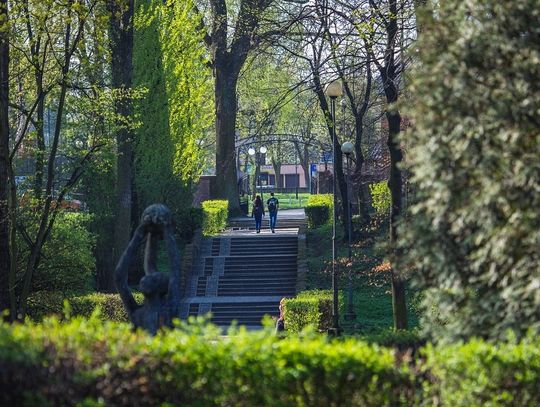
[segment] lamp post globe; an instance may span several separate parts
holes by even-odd
[[[348,141],[347,141],[342,144],[341,149],[342,153],[347,155],[351,154],[354,150],[354,145],[352,142]]]
[[[330,98],[335,100],[338,97],[342,96],[343,92],[342,84],[340,80],[334,80],[326,85],[325,90],[325,94]]]
[[[249,148],[248,150],[248,154],[252,156],[255,155],[256,152],[254,148]]]
[[[261,154],[265,154],[267,152],[267,148],[265,146],[261,146],[259,150]]]

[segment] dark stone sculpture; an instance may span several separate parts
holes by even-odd
[[[173,318],[177,318],[179,314],[180,292],[180,255],[173,234],[171,213],[165,205],[155,204],[145,209],[140,222],[130,242],[119,261],[115,271],[115,283],[130,319],[134,326],[142,328],[154,335],[160,327],[166,326],[171,327]],[[146,243],[144,257],[144,266],[145,276],[140,280],[139,287],[144,296],[144,304],[141,306],[137,304],[128,285],[128,270],[136,258],[139,247],[146,238]],[[157,260],[158,244],[160,240],[164,240],[169,259],[170,268],[168,276],[157,271]]]

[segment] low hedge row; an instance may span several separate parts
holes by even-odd
[[[422,369],[436,379],[430,382],[424,397],[440,401],[439,405],[460,407],[479,406],[540,406],[540,337],[531,333],[520,342],[513,340],[492,344],[476,339],[464,344],[457,344],[435,347],[431,345],[426,346],[424,353],[428,359]]]
[[[333,194],[319,194],[317,195],[311,195],[308,197],[308,201],[305,208],[304,208],[307,220],[308,227],[312,229],[321,226],[330,222],[332,218],[331,216],[333,209]]]
[[[285,327],[288,332],[295,333],[299,333],[308,327],[319,332],[327,332],[332,326],[332,321],[333,293],[329,290],[307,290],[309,291],[300,292],[296,297],[284,300],[284,307]],[[343,298],[339,298],[338,303],[343,304]]]
[[[118,294],[92,293],[81,295],[70,295],[59,292],[49,291],[42,291],[31,294],[28,301],[28,316],[33,320],[39,321],[52,314],[62,316],[67,313],[71,316],[75,316],[90,317],[99,307],[100,311],[99,315],[102,320],[107,320],[119,322],[128,322],[128,317],[122,302]],[[134,297],[138,303],[142,303],[144,299],[142,293],[134,293]],[[66,309],[66,301],[68,305]]]
[[[203,235],[208,236],[217,234],[223,230],[224,230],[227,225],[228,215],[228,201],[224,200],[210,200],[202,202],[203,216],[203,225],[202,227]]]
[[[175,330],[168,330],[152,337],[140,331],[134,332],[128,324],[102,321],[95,317],[90,319],[77,318],[63,324],[51,318],[42,324],[0,324],[0,402],[4,405],[38,406],[69,405],[100,406],[106,405],[129,406],[168,405],[203,406],[484,406],[540,406],[540,338],[531,335],[522,341],[494,345],[478,341],[448,346],[426,346],[416,364],[404,363],[403,355],[395,356],[394,351],[353,339],[330,340],[322,335],[291,336],[281,340],[269,330],[254,332],[239,331],[226,337],[216,328],[182,324]]]
[[[408,368],[397,368],[391,351],[353,340],[346,340],[340,343],[328,341],[325,336],[279,339],[269,330],[251,333],[244,331],[223,338],[219,329],[182,325],[176,330],[169,330],[152,337],[140,331],[135,332],[126,324],[76,318],[65,324],[50,319],[39,325],[0,325],[0,386],[1,405],[76,405],[155,406],[159,405],[206,406],[409,406],[414,393],[414,386]]]

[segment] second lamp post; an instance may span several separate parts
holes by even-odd
[[[339,146],[337,145],[336,126],[335,103],[337,98],[342,96],[343,91],[341,81],[337,80],[328,84],[325,89],[325,93],[330,99],[331,105],[332,127],[332,139],[333,173],[332,179],[333,197],[333,223],[332,246],[332,279],[333,301],[333,306],[332,315],[333,319],[332,334],[339,335],[341,331],[339,324],[339,314],[338,289],[336,263],[336,230],[337,212],[336,177],[337,149]]]
[[[350,202],[351,202],[350,173],[350,157],[354,150],[354,145],[349,141],[347,141],[342,144],[341,149],[342,153],[346,155],[347,192],[348,202],[343,204],[348,206],[346,213],[348,214],[347,218],[348,238],[348,262],[349,268],[352,266],[352,250],[351,246],[352,226],[352,214]],[[345,315],[345,320],[352,321],[356,317],[353,310],[353,298],[352,275],[351,271],[349,269],[348,283],[348,294],[347,311]]]

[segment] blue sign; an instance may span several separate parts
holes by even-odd
[[[311,174],[315,174],[317,171],[317,164],[310,164],[310,170]]]
[[[323,162],[332,162],[333,156],[332,158],[332,153],[331,151],[329,152],[323,152],[322,159]]]

